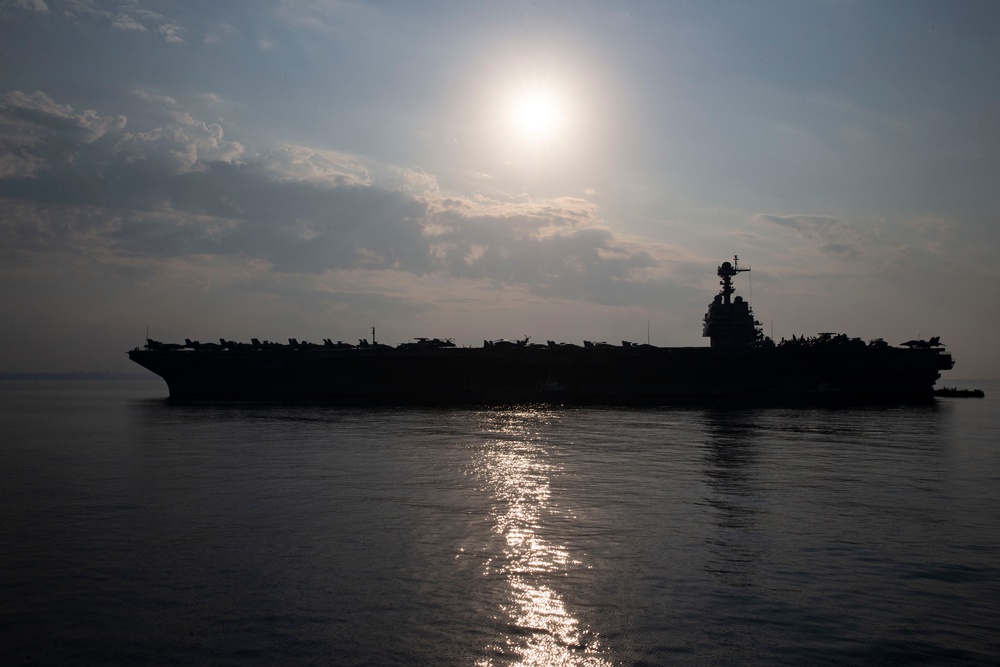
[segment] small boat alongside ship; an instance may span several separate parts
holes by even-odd
[[[985,392],[980,389],[961,389],[954,387],[943,387],[934,390],[934,396],[938,397],[961,398],[985,398]]]
[[[932,401],[940,371],[951,369],[955,363],[938,338],[908,341],[897,348],[880,339],[867,342],[841,334],[825,333],[776,343],[764,334],[748,302],[734,293],[733,278],[750,268],[740,268],[737,257],[718,266],[721,287],[703,319],[703,335],[711,341],[706,347],[661,347],[624,341],[619,345],[586,341],[581,345],[554,342],[484,341],[483,347],[457,347],[451,339],[421,338],[395,346],[360,340],[357,345],[327,339],[318,344],[292,339],[286,344],[265,341],[204,343],[188,340],[181,344],[147,340],[145,346],[127,352],[131,360],[163,378],[174,400],[316,400],[339,404],[407,405],[411,404],[474,405],[531,403],[644,405],[675,404],[720,405],[917,402]]]

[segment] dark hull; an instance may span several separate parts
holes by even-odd
[[[391,348],[343,349],[156,350],[136,349],[129,352],[130,359],[166,379],[172,400],[263,400],[324,401],[337,404],[432,404],[455,405],[534,403],[650,405],[667,404],[852,404],[931,401],[938,372],[952,367],[951,355],[932,349],[872,348],[765,348],[738,350],[638,346],[581,348],[571,347],[461,348],[406,350]]]

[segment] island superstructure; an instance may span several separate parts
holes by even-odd
[[[764,335],[748,302],[736,294],[732,279],[744,271],[736,258],[717,267],[722,289],[709,306],[703,322],[703,335],[711,340],[708,347],[661,347],[624,341],[619,345],[586,341],[581,344],[520,341],[484,341],[483,347],[458,347],[449,339],[420,338],[394,347],[361,339],[357,345],[327,339],[321,344],[291,340],[286,344],[263,341],[203,343],[187,340],[182,345],[151,341],[128,352],[130,359],[165,379],[172,400],[316,400],[339,404],[397,404],[482,405],[527,403],[656,405],[661,404],[791,404],[931,401],[940,371],[952,368],[954,361],[939,342],[912,340],[898,346],[828,333],[776,343]]]
[[[738,256],[735,256],[733,264],[727,261],[720,265],[717,272],[721,280],[722,289],[710,305],[704,319],[703,336],[709,337],[713,348],[740,349],[757,345],[765,341],[758,322],[754,318],[749,303],[739,296],[731,299],[736,290],[731,279],[739,273],[750,271],[750,268],[738,268]]]

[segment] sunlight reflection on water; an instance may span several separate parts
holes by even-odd
[[[613,664],[597,655],[603,649],[593,630],[582,629],[561,595],[545,579],[564,576],[571,570],[585,567],[581,561],[572,557],[568,549],[545,535],[545,518],[558,510],[551,506],[550,477],[558,469],[551,462],[541,427],[560,417],[551,411],[529,409],[491,412],[482,427],[494,437],[488,438],[475,472],[492,500],[491,519],[495,533],[503,539],[503,553],[486,562],[483,575],[500,577],[507,589],[499,611],[505,616],[511,630],[491,648],[494,654],[517,658],[511,664],[527,666],[544,665],[603,666]],[[481,667],[496,664],[487,657],[476,663]]]

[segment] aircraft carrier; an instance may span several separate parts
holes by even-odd
[[[895,347],[881,340],[865,341],[842,334],[826,333],[776,343],[765,335],[748,302],[734,293],[733,278],[750,269],[739,267],[737,257],[718,266],[721,289],[704,316],[703,333],[711,345],[702,347],[661,347],[624,341],[619,345],[585,341],[583,345],[521,341],[485,341],[482,347],[456,347],[450,340],[424,339],[390,347],[363,339],[356,345],[339,342],[308,343],[290,339],[287,344],[263,341],[203,343],[194,341],[172,344],[147,339],[145,346],[127,352],[131,360],[165,379],[171,400],[320,401],[346,405],[483,405],[542,403],[567,404],[657,405],[854,404],[933,401],[935,381],[955,363],[938,339],[908,341]]]

